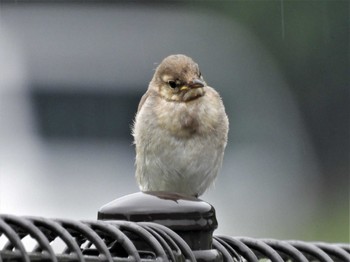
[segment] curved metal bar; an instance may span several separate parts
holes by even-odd
[[[213,248],[214,248],[220,252],[223,255],[224,261],[230,262],[234,262],[234,260],[230,253],[228,252],[227,247],[226,248],[223,244],[222,245],[218,239],[213,238],[212,244]],[[240,260],[242,259],[238,258],[240,262]]]
[[[335,245],[341,248],[345,251],[350,254],[350,243],[346,244],[342,243],[337,243],[332,245]]]
[[[237,238],[249,247],[254,250],[258,252],[257,253],[262,255],[264,258],[268,258],[269,259],[273,262],[284,262],[282,258],[278,253],[278,252],[262,241],[261,240],[244,237],[245,238]],[[257,255],[258,257],[260,256],[258,255]]]
[[[55,238],[58,237],[65,243],[69,250],[75,254],[79,260],[80,261],[85,261],[85,260],[80,248],[73,237],[70,234],[67,230],[58,223],[52,220],[40,217],[26,217],[30,220],[31,220],[34,225],[40,228],[44,228],[50,231],[51,232],[55,233]]]
[[[216,238],[214,235],[213,240],[215,240],[221,244],[219,245],[221,245],[229,252],[230,256],[236,258],[237,261],[243,261],[242,257],[237,253],[235,249],[232,249],[234,248],[223,240],[219,238]]]
[[[196,260],[192,251],[186,242],[177,234],[173,231],[167,227],[163,226],[163,225],[150,222],[138,222],[138,224],[147,226],[154,229],[155,230],[159,233],[171,237],[171,238],[175,243],[178,248],[180,248],[180,251],[184,256],[187,260],[195,262]]]
[[[29,262],[33,260],[58,261],[117,261],[191,261],[196,262],[196,256],[200,259],[206,259],[205,252],[211,250],[192,251],[188,245],[177,233],[162,225],[150,222],[106,221],[85,221],[81,222],[63,219],[54,220],[38,217],[19,217],[11,215],[0,215],[0,236],[4,235],[6,241],[0,250],[0,261],[22,261]],[[324,262],[350,262],[350,244],[331,244],[318,242],[310,243],[299,241],[283,241],[271,239],[257,239],[242,237],[214,236],[211,244],[216,254],[221,253],[220,257],[225,261],[232,262],[241,262],[246,260],[250,262],[258,262],[258,258],[266,258],[274,262],[290,261],[301,262],[315,261]],[[62,240],[65,245],[65,252],[56,255],[51,244],[56,239]],[[38,246],[27,253],[23,239],[27,236],[31,236]],[[137,247],[144,248],[151,255],[148,257],[142,257]],[[88,248],[93,245],[94,249],[86,255],[81,251],[82,247]]]
[[[95,245],[100,254],[100,255],[104,256],[107,261],[113,262],[113,259],[106,245],[103,240],[99,237],[97,233],[92,230],[89,226],[84,224],[84,223],[71,220],[66,220],[56,219],[55,221],[58,223],[63,227],[69,231],[68,229],[70,229],[73,231],[77,232],[88,240]]]
[[[321,249],[315,245],[313,244],[300,241],[290,240],[292,241],[286,241],[290,244],[296,248],[304,254],[307,258],[311,257],[311,258],[315,259],[315,258],[321,262],[333,262],[333,260]]]
[[[57,262],[57,259],[48,239],[46,237],[35,225],[28,220],[24,218],[14,216],[10,215],[2,215],[2,219],[6,222],[11,225],[11,224],[19,227],[25,230],[37,241],[40,246],[40,248],[44,250],[49,254],[50,258],[53,262]]]
[[[104,232],[110,236],[120,244],[128,254],[128,258],[132,258],[133,260],[140,261],[141,259],[137,250],[135,246],[127,236],[120,230],[117,227],[113,226],[109,223],[108,223],[101,221],[83,221],[83,222],[94,230],[99,230]]]
[[[306,262],[308,262],[308,259],[297,249],[288,243],[288,242],[271,239],[260,239],[264,242],[278,252],[281,256],[285,255],[293,261]]]
[[[109,223],[110,223],[117,226],[122,230],[128,231],[134,233],[139,237],[143,239],[148,245],[151,249],[152,248],[156,255],[158,259],[165,260],[169,259],[168,258],[161,245],[153,235],[139,225],[133,222],[125,221],[109,221]]]
[[[229,245],[241,256],[246,260],[250,262],[258,262],[258,259],[254,252],[245,244],[239,240],[235,238],[226,236],[220,236],[222,235],[214,237],[218,240],[220,239]]]
[[[177,261],[179,260],[175,258],[175,255],[172,248],[171,248],[169,244],[157,231],[150,227],[144,225],[142,227],[152,234],[162,246],[162,247],[168,255],[168,259],[171,261]],[[180,250],[175,248],[178,256],[181,256],[181,252],[178,251]]]
[[[350,254],[348,253],[340,247],[336,245],[331,244],[327,244],[319,242],[314,243],[314,244],[325,252],[333,258],[333,257],[341,261],[350,261]]]
[[[4,234],[11,243],[11,246],[14,247],[19,250],[20,254],[22,255],[23,261],[27,262],[31,262],[30,261],[29,257],[21,240],[21,239],[13,229],[0,217],[0,231],[4,233]]]

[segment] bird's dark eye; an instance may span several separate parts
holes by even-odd
[[[175,81],[169,80],[171,81],[168,81],[169,86],[172,88],[176,88],[177,87],[177,83]]]
[[[198,75],[200,79],[202,76],[202,75],[200,71],[199,71]]]

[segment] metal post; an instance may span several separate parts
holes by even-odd
[[[193,251],[197,261],[223,261],[221,253],[212,248],[213,232],[218,227],[214,207],[208,203],[197,198],[174,193],[158,192],[139,192],[119,198],[103,206],[98,213],[98,219],[111,221],[116,220],[123,220],[135,222],[154,222],[165,226],[171,229],[184,239],[185,241]]]

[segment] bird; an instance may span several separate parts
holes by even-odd
[[[196,62],[191,58],[182,54],[175,54],[165,58],[157,67],[145,94],[141,97],[132,127],[132,131],[136,152],[135,164],[136,168],[136,178],[141,192],[165,192],[182,194],[188,196],[199,197],[212,185],[217,176],[222,165],[224,153],[227,143],[229,122],[222,99],[216,90],[206,84]]]

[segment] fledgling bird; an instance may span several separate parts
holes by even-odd
[[[202,194],[213,182],[217,175],[222,164],[225,149],[227,142],[228,129],[229,123],[220,95],[211,87],[207,86],[199,70],[198,66],[190,57],[179,54],[166,57],[158,66],[146,92],[141,99],[134,122],[133,129],[134,142],[136,146],[136,177],[141,191],[159,191],[174,192],[197,197]]]

